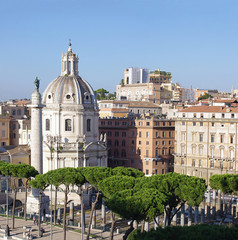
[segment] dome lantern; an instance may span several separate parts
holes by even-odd
[[[73,76],[78,76],[78,56],[72,52],[71,43],[69,43],[68,53],[67,51],[62,57],[62,65],[61,76],[66,76],[64,75]]]

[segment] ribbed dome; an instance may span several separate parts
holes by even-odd
[[[48,86],[45,91],[44,91],[42,100],[43,104],[96,104],[96,100],[94,92],[91,86],[84,80],[81,77],[77,76],[59,76],[59,77],[52,81]]]

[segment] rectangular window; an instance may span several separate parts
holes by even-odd
[[[199,163],[199,167],[202,167],[202,160],[200,158]]]
[[[200,126],[203,126],[203,122],[200,122]]]
[[[223,143],[224,141],[224,135],[220,135],[220,143]]]
[[[149,173],[149,170],[147,168],[146,170],[146,175],[150,174]]]
[[[215,141],[215,137],[213,133],[211,136],[211,142],[214,142]]]
[[[146,157],[149,157],[149,150],[146,150]]]
[[[182,122],[183,127],[185,124],[185,122]]]
[[[195,159],[192,159],[192,166],[195,167]]]
[[[5,137],[5,130],[2,130],[2,137]]]
[[[202,142],[203,142],[203,134],[199,134],[199,141]]]
[[[193,122],[193,126],[196,126],[196,122]]]
[[[211,124],[213,128],[215,125],[215,123],[213,122]]]
[[[234,118],[236,116],[233,114],[231,114],[231,118]]]
[[[148,139],[149,135],[149,132],[146,132],[146,136]]]
[[[173,137],[172,136],[172,133],[170,131],[169,133],[169,138]]]
[[[142,135],[140,130],[139,133],[139,137],[143,136]]]
[[[115,132],[115,136],[119,137],[117,136],[119,136],[119,132]]]
[[[165,132],[162,132],[162,137],[165,138]]]
[[[230,138],[230,143],[233,144],[234,142],[234,135],[231,135]]]
[[[213,168],[214,168],[214,162],[212,161],[210,161],[210,167]]]
[[[126,137],[126,132],[122,132],[122,137]]]
[[[146,141],[146,145],[149,145],[149,141]]]

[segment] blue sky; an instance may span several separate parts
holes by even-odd
[[[153,70],[159,68],[172,73],[172,81],[180,83],[184,87],[204,88],[224,90],[230,90],[233,84],[238,89],[238,14],[238,0],[117,0],[20,0],[9,0],[0,2],[0,101],[15,98],[29,98],[34,88],[33,81],[37,75],[41,81],[40,91],[43,92],[47,85],[61,73],[61,53],[67,51],[69,37],[72,42],[72,48],[74,52],[79,52],[79,68],[80,76],[87,80],[95,90],[102,87],[113,92],[123,76],[124,69],[128,67],[141,67]]]

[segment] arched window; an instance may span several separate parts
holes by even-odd
[[[48,131],[50,131],[50,119],[46,119],[45,125],[46,124],[45,130]]]
[[[87,130],[88,132],[91,131],[91,119],[87,119]]]
[[[65,122],[65,131],[71,131],[72,129],[72,123],[71,119],[66,119]]]
[[[68,64],[68,72],[70,76],[71,74],[71,61],[69,61]]]

